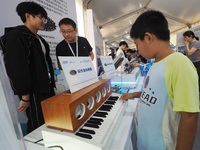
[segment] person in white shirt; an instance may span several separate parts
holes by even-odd
[[[122,55],[120,56],[124,59],[123,60],[121,64],[117,69],[117,71],[121,71],[119,72],[124,71],[124,66],[128,61],[128,59],[126,57],[126,53],[125,52],[127,49],[128,45],[126,41],[122,41],[119,43],[119,47],[116,53],[116,57],[120,55]]]

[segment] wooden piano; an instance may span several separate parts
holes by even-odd
[[[48,147],[54,145],[61,145],[64,149],[83,150],[109,150],[112,141],[112,137],[116,131],[122,117],[124,111],[126,107],[126,103],[124,103],[118,100],[119,96],[111,96],[112,92],[111,86],[110,79],[102,79],[97,82],[82,89],[72,94],[68,93],[63,93],[47,99],[42,102],[42,108],[44,116],[45,122],[45,126],[41,127],[45,146]]]

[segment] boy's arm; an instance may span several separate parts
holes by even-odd
[[[195,113],[181,112],[181,116],[179,126],[177,141],[176,150],[192,150],[195,139],[197,129],[198,117],[199,113]]]
[[[127,101],[128,99],[135,98],[139,98],[142,92],[135,92],[133,93],[127,93],[123,94],[120,98],[120,100],[123,100]]]

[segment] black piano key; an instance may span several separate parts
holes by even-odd
[[[101,125],[101,122],[97,121],[94,121],[88,120],[87,123],[99,125]]]
[[[75,135],[85,138],[90,139],[92,139],[92,136],[87,134],[77,132]]]
[[[112,108],[99,108],[99,110],[104,111],[105,111],[109,112],[111,109]]]
[[[99,109],[99,110],[110,111],[112,108],[112,106],[106,105],[102,105]]]
[[[90,120],[99,121],[99,122],[103,122],[104,120],[100,118],[92,118],[94,117],[90,118]]]
[[[80,129],[79,132],[87,133],[91,134],[95,134],[95,131],[94,130],[86,129]]]
[[[108,113],[106,112],[98,111],[94,114],[98,113],[96,114],[108,115]]]
[[[94,116],[99,117],[106,118],[106,115],[105,114],[101,114],[95,113]]]
[[[102,123],[102,121],[98,120],[93,120],[93,118],[91,118],[87,121],[94,122],[97,124],[101,125]]]
[[[113,105],[117,102],[114,101],[111,101],[107,100],[104,104]]]
[[[92,116],[104,117],[105,118],[107,114],[104,112],[97,112]]]
[[[100,107],[101,108],[102,107],[103,108],[112,109],[114,107],[111,105],[105,105],[105,104]]]
[[[114,101],[118,100],[119,97],[117,96],[111,96],[107,99],[110,100]]]
[[[92,124],[88,123],[85,123],[84,126],[94,128],[99,128],[99,126],[97,125]]]

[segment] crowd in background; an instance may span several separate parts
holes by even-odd
[[[110,52],[109,56],[112,56],[113,61],[116,57],[117,56],[121,53],[123,56],[121,57],[124,57],[124,64],[121,65],[123,65],[127,64],[132,66],[133,68],[138,67],[140,68],[141,74],[143,76],[145,76],[150,68],[154,61],[155,60],[148,60],[138,53],[138,50],[135,48],[131,49],[131,47],[130,49],[126,41],[122,41],[119,43],[119,47],[114,47],[110,48],[111,52]]]

